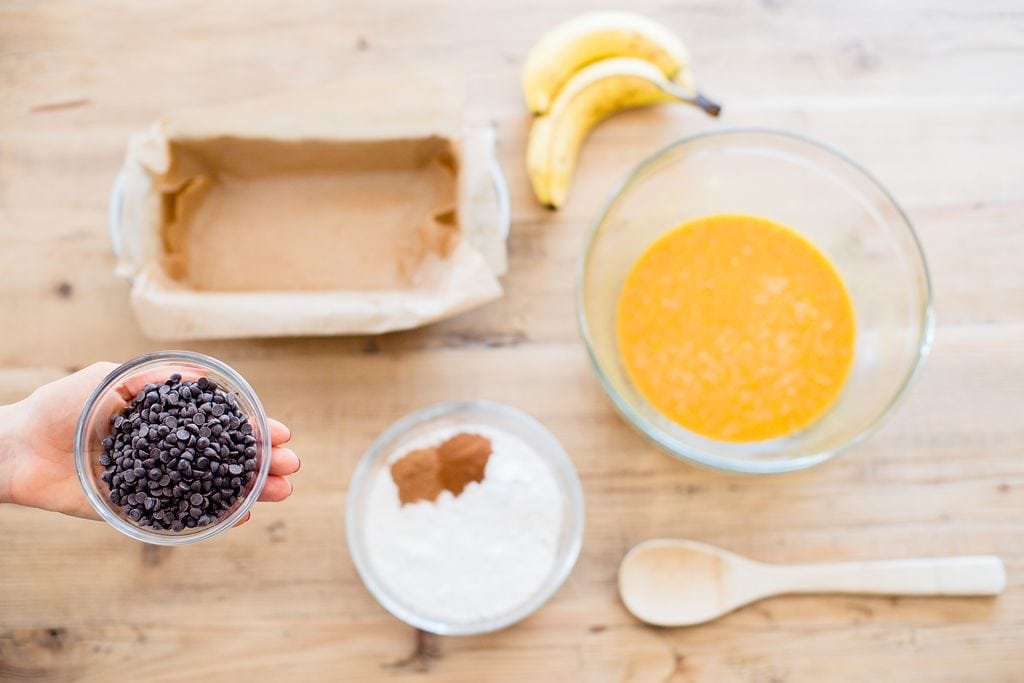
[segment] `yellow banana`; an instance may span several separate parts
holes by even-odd
[[[582,14],[558,25],[541,37],[528,54],[523,71],[523,90],[528,107],[536,114],[546,113],[558,92],[576,72],[586,65],[603,59],[619,57],[633,57],[647,60],[656,66],[667,78],[675,80],[692,91],[692,82],[689,72],[689,54],[681,40],[664,26],[644,16],[624,11],[601,11]]]
[[[699,95],[692,96],[678,84],[667,79],[659,68],[644,60],[633,58],[614,58],[600,61],[585,67],[572,77],[560,91],[546,114],[534,119],[527,145],[527,172],[536,197],[544,205],[553,209],[560,208],[565,202],[581,145],[591,129],[605,118],[620,110],[666,102],[686,102],[700,107],[712,115],[718,115],[719,106]]]

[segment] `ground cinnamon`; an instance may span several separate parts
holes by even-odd
[[[458,497],[470,482],[482,482],[487,462],[492,452],[492,446],[490,440],[480,435],[463,432],[454,436],[435,447],[413,450],[392,464],[390,470],[398,489],[401,505],[422,500],[434,501],[443,489]]]
[[[440,475],[441,469],[438,448],[425,448],[411,451],[391,465],[391,474],[399,489],[399,496],[401,504],[416,502],[420,500],[434,500],[444,488]]]

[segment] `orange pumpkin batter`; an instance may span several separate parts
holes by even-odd
[[[854,355],[855,321],[852,305],[844,284],[830,262],[810,242],[784,226],[762,218],[742,215],[717,215],[688,222],[662,236],[638,259],[625,281],[619,300],[617,324],[619,350],[635,388],[662,414],[691,431],[722,441],[752,441],[787,436],[809,425],[836,400],[849,373]]]

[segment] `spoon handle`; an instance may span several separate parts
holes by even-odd
[[[775,593],[840,593],[953,596],[996,595],[1002,592],[1007,584],[1005,570],[999,558],[994,556],[964,556],[954,557],[781,566],[770,566],[768,573]]]

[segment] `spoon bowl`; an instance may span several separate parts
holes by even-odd
[[[625,606],[638,619],[659,626],[686,626],[707,622],[752,602],[774,595],[790,593],[838,593],[965,596],[974,595],[996,595],[1004,590],[1007,581],[1001,560],[993,556],[977,556],[800,565],[779,565],[757,562],[708,544],[682,539],[654,539],[637,545],[628,552],[621,563],[618,576],[619,592]]]

